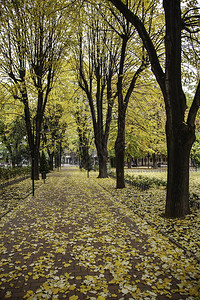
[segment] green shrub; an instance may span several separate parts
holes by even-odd
[[[151,178],[146,176],[138,175],[139,176],[131,175],[127,175],[129,174],[125,175],[125,179],[133,185],[145,190],[155,186],[159,187],[162,186],[166,187],[167,183],[165,180],[156,178],[154,177]]]
[[[166,187],[167,183],[165,180],[156,178],[154,177],[151,178],[147,176],[138,175],[138,176],[126,174],[125,177],[125,181],[130,184],[142,189],[145,190],[155,186],[159,187],[162,186]],[[110,172],[109,175],[112,177],[116,177],[116,175],[114,172]]]
[[[31,171],[31,167],[10,167],[6,168],[0,168],[0,180],[8,180],[12,178],[17,178],[15,177],[30,175]]]

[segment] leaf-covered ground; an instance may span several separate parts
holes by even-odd
[[[32,190],[32,183],[30,179],[26,179],[13,185],[12,184],[5,187],[1,186],[0,187],[0,217],[8,211],[19,204],[28,194],[31,194]],[[36,180],[35,184],[35,188],[39,187],[41,184],[41,182],[37,182]]]
[[[115,183],[113,179],[97,180],[94,174],[89,179],[84,172],[69,170],[64,170],[59,173],[55,172],[49,176],[45,184],[37,190],[35,199],[30,196],[1,219],[0,264],[0,299],[68,299],[72,300],[81,299],[146,299],[186,299],[191,300],[200,298],[200,266],[193,256],[185,255],[184,251],[172,243],[153,226],[151,226],[132,209],[124,201],[128,199],[134,201],[134,196],[140,199],[138,193],[134,194],[133,189],[127,188],[122,191],[116,191],[114,187]],[[147,210],[145,217],[150,214]],[[156,215],[156,208],[152,213]],[[138,210],[139,215],[142,210]]]
[[[118,199],[147,221],[155,226],[159,230],[181,246],[186,250],[188,250],[187,255],[193,254],[200,260],[200,210],[195,206],[191,208],[191,214],[183,219],[176,219],[172,220],[161,217],[164,214],[165,208],[166,188],[162,187],[155,187],[145,191],[136,188],[129,185],[123,190],[115,190],[115,181],[106,181],[102,185],[117,199]],[[194,193],[200,196],[200,172],[191,172],[190,177],[190,194]],[[162,179],[166,179],[166,172],[140,172],[132,173],[136,176],[140,175]]]

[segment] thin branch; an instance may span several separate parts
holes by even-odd
[[[191,107],[188,115],[187,124],[188,124],[192,126],[194,126],[195,121],[197,113],[199,109],[200,105],[200,81],[199,81],[196,91]]]

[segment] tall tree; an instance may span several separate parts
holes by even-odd
[[[118,132],[116,141],[115,145],[116,163],[117,188],[121,188],[125,187],[124,172],[125,139],[125,126],[126,114],[129,101],[134,90],[138,79],[144,69],[148,67],[148,61],[145,49],[137,38],[136,31],[132,24],[115,10],[111,8],[111,11],[115,18],[116,22],[113,28],[111,23],[111,28],[118,34],[121,40],[121,48],[118,69],[117,91],[118,99]],[[143,2],[141,6],[141,1],[138,1],[138,3],[136,2],[134,6],[134,10],[141,14],[143,22],[147,23],[149,35],[151,33],[153,24],[154,26],[153,18],[155,18],[155,13],[156,5],[149,5],[145,7]],[[129,1],[126,1],[127,8],[129,4]],[[155,32],[153,32],[156,42]],[[150,11],[149,15],[146,11]],[[109,23],[109,19],[107,22]]]
[[[79,53],[77,70],[79,86],[83,89],[87,96],[91,112],[94,134],[95,143],[99,162],[99,177],[103,178],[107,177],[107,161],[108,155],[107,150],[107,146],[112,115],[112,110],[116,93],[113,89],[112,80],[116,73],[116,61],[118,57],[118,51],[119,49],[116,43],[116,37],[114,33],[108,29],[107,25],[97,12],[93,6],[86,6],[84,12],[86,15],[86,9],[89,14],[88,19],[85,17],[84,22],[81,25],[81,29],[79,33]],[[85,20],[89,20],[89,25]]]
[[[90,124],[91,118],[91,114],[90,114],[88,105],[87,100],[83,101],[82,97],[84,98],[87,96],[81,96],[81,94],[77,94],[74,100],[73,99],[74,105],[73,114],[75,118],[76,122],[78,135],[79,139],[79,160],[80,168],[83,168],[87,170],[89,166],[89,151],[91,140],[92,137],[93,139],[93,133],[91,137],[92,125]]]
[[[1,3],[3,27],[0,34],[1,38],[0,46],[2,57],[1,62],[2,72],[8,76],[15,86],[15,92],[14,97],[22,102],[24,106],[24,112],[29,145],[31,152],[32,159],[34,162],[35,179],[39,179],[39,170],[38,166],[40,142],[40,135],[43,117],[47,101],[57,74],[60,68],[61,59],[64,52],[67,41],[65,25],[65,21],[66,16],[59,3],[51,0],[45,1],[35,1],[33,2],[29,0],[21,1],[8,0]]]
[[[130,57],[127,61],[128,51],[128,45],[131,38],[133,34],[129,21],[125,21],[122,26],[124,32],[120,35],[122,40],[121,47],[120,62],[119,64],[117,86],[118,104],[118,129],[117,138],[115,144],[116,166],[117,188],[125,188],[124,169],[125,147],[125,127],[126,113],[128,105],[131,95],[134,90],[138,78],[147,65],[145,60],[144,53],[141,53],[141,58],[138,63],[134,52],[133,56],[136,61],[136,65],[131,57],[131,62],[130,61]],[[131,72],[132,76],[127,81],[127,77],[124,75],[128,72]],[[132,62],[131,68],[124,67],[127,65],[131,65]]]
[[[137,14],[133,13],[121,0],[110,0],[120,11],[135,27],[149,55],[151,63],[152,70],[162,91],[165,103],[167,120],[166,121],[166,129],[168,160],[168,179],[165,215],[168,217],[182,217],[189,213],[189,156],[192,145],[195,140],[195,120],[200,104],[200,80],[198,82],[195,94],[191,105],[188,114],[186,114],[186,97],[183,90],[181,78],[181,51],[182,47],[181,40],[181,33],[184,29],[192,31],[191,26],[197,26],[199,22],[199,16],[198,9],[192,10],[197,13],[187,17],[181,16],[181,0],[164,0],[163,4],[165,15],[165,56],[166,54],[165,70],[163,70],[161,63],[153,41],[147,31],[144,24]]]

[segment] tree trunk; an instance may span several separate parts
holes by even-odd
[[[129,153],[127,160],[128,167],[130,170],[132,162],[132,158],[130,154]]]
[[[79,137],[80,144],[79,149],[80,163],[80,167],[86,169],[88,168],[88,164],[89,152],[88,141],[86,138],[83,143],[82,138],[81,139],[79,135]]]
[[[37,151],[34,156],[34,178],[35,180],[39,180],[39,151]]]
[[[125,146],[125,113],[123,113],[121,109],[119,109],[118,118],[118,133],[117,138],[115,144],[116,165],[116,175],[117,179],[116,184],[116,188],[125,188],[124,170],[124,166]]]
[[[158,168],[157,161],[157,156],[154,152],[152,155],[153,168],[156,169]]]
[[[179,217],[183,217],[190,212],[189,205],[189,161],[190,151],[193,143],[195,139],[195,129],[185,124],[183,124],[173,132],[167,129],[167,137],[168,159],[168,166],[167,187],[166,204],[165,213],[166,217],[173,217],[171,218]]]
[[[104,149],[100,149],[99,151],[98,149],[98,153],[99,167],[99,173],[98,178],[106,178],[108,177],[107,168],[107,151]]]
[[[166,130],[167,139],[168,161],[168,175],[165,216],[173,218],[176,217],[182,217],[189,213],[189,156],[192,145],[195,140],[195,126],[192,126],[186,123],[185,119],[186,103],[186,98],[182,88],[181,77],[181,32],[182,24],[181,15],[180,0],[164,0],[163,4],[165,12],[166,28],[165,42],[166,58],[165,89],[164,98],[166,105],[166,113],[167,117]]]
[[[48,154],[49,158],[48,163],[49,161],[49,167],[50,171],[53,171],[53,161],[54,153],[50,153],[50,152],[48,149]]]

